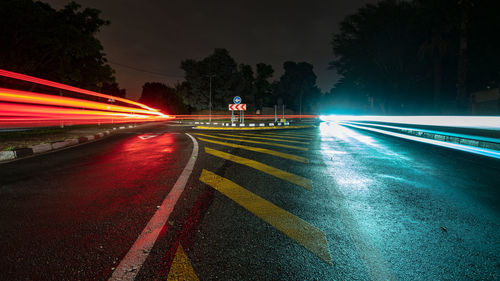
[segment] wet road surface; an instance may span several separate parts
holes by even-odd
[[[0,204],[2,280],[134,280],[471,280],[494,280],[500,277],[500,161],[476,155],[324,123],[316,129],[263,132],[219,132],[195,131],[186,127],[161,124],[129,130],[101,141],[49,154],[0,165]],[[130,253],[140,234],[151,232],[148,228],[153,217],[165,209],[164,199],[172,194],[172,189],[192,157],[195,164],[179,197],[151,245],[138,254]],[[133,266],[124,267],[124,260],[130,260]],[[193,158],[194,146],[200,150]]]

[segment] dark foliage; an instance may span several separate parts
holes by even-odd
[[[160,109],[163,112],[167,114],[188,114],[188,109],[183,102],[181,97],[177,93],[179,92],[174,88],[172,88],[164,84],[156,82],[148,82],[143,85],[143,89],[142,94],[138,102],[143,103],[154,108]]]
[[[71,2],[60,10],[55,10],[45,3],[29,0],[1,0],[0,5],[0,68],[48,79],[92,90],[100,90],[105,84],[112,85],[115,81],[112,68],[107,64],[101,43],[95,36],[103,26],[110,22],[100,19],[100,10],[87,8],[83,10],[76,2]]]
[[[119,86],[116,82],[110,83],[106,82],[102,84],[102,86],[100,92],[105,94],[114,96],[122,98],[126,98],[126,90],[124,89],[119,88]]]
[[[256,66],[256,74],[250,65],[242,64],[238,65],[226,49],[215,49],[213,53],[199,61],[191,59],[182,61],[181,67],[185,72],[186,85],[184,87],[184,91],[183,96],[186,103],[199,110],[208,108],[210,93],[210,82],[212,93],[212,108],[218,110],[227,110],[227,105],[232,102],[233,96],[238,96],[242,97],[243,102],[248,104],[248,108],[252,111],[256,109],[274,104],[274,101],[271,94],[271,84],[269,81],[274,71],[271,65],[260,63]]]
[[[330,94],[339,107],[347,107],[354,111],[395,114],[408,113],[463,113],[468,111],[464,102],[471,92],[497,86],[499,82],[500,66],[500,39],[497,34],[500,26],[496,13],[500,7],[500,2],[484,0],[465,0],[461,1],[449,0],[438,1],[428,0],[400,1],[394,0],[384,0],[375,5],[366,5],[355,14],[347,17],[341,23],[340,32],[334,35],[332,43],[335,60],[331,62],[331,68],[336,69],[342,77]],[[460,97],[461,93],[465,93],[465,97]]]
[[[193,60],[183,60],[181,67],[185,72],[186,83],[185,81],[183,96],[186,103],[197,109],[208,109],[210,85],[210,76],[212,81],[212,103],[214,109],[227,110],[227,104],[232,103],[232,98],[237,95],[243,98],[243,103],[247,103],[250,111],[285,103],[287,107],[296,111],[311,112],[315,110],[321,94],[316,84],[316,76],[313,71],[313,66],[308,63],[285,62],[284,67],[285,71],[278,82],[271,82],[274,71],[271,65],[263,63],[256,64],[256,73],[250,65],[242,64],[238,65],[226,49],[215,49],[213,54],[199,61]]]
[[[289,108],[299,112],[312,112],[315,108],[321,93],[316,84],[317,77],[313,71],[313,67],[310,63],[302,62],[298,63],[286,61],[283,66],[285,71],[278,82],[274,84],[274,88],[273,92],[276,97]]]

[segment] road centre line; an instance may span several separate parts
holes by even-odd
[[[307,141],[312,140],[312,138],[306,137],[299,137],[286,135],[274,134],[273,135],[269,134],[260,134],[244,133],[240,133],[240,135],[258,136],[265,136],[276,137],[288,139],[306,140]]]
[[[232,137],[241,138],[259,139],[276,141],[281,142],[286,142],[302,144],[307,145],[309,144],[309,142],[305,142],[293,140],[287,140],[275,138],[269,137],[258,137],[246,136],[227,134],[217,134],[219,135]]]
[[[313,253],[327,263],[332,265],[331,257],[325,233],[296,216],[282,209],[270,202],[254,194],[233,182],[217,175],[207,170],[203,169],[202,173],[200,177],[200,181],[214,188],[252,213],[277,229]]]
[[[203,134],[197,133],[195,133],[196,135],[214,138],[226,140],[238,141],[243,142],[253,143],[257,144],[261,144],[265,145],[282,147],[292,149],[306,151],[308,150],[308,148],[281,144],[265,142],[249,140],[245,139],[232,138],[220,137],[212,135]]]
[[[193,142],[193,149],[188,162],[177,180],[171,190],[165,198],[159,208],[152,217],[142,232],[124,257],[120,262],[110,278],[108,280],[110,281],[125,280],[134,280],[157,239],[160,232],[173,210],[175,205],[185,188],[187,182],[193,170],[196,161],[198,157],[198,152],[199,148],[198,143],[194,137],[186,133],[186,134]]]
[[[194,270],[189,259],[183,249],[182,245],[179,244],[173,261],[170,268],[168,276],[167,281],[177,281],[181,280],[192,281],[200,281]]]
[[[247,146],[243,145],[224,142],[197,137],[198,139],[202,141],[221,145],[230,147],[243,149],[251,151],[256,152],[267,154],[278,157],[303,163],[309,163],[309,160],[307,158],[291,154],[281,152],[263,148]]]
[[[217,150],[211,148],[205,147],[205,152],[214,156],[228,160],[240,164],[250,167],[265,173],[289,182],[302,187],[309,190],[312,190],[312,182],[308,179],[276,168],[272,167],[260,162],[245,158],[234,155]]]

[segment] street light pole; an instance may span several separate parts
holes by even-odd
[[[299,105],[299,120],[302,120],[302,92],[301,90]]]
[[[212,113],[212,77],[216,76],[214,75],[210,74],[212,75],[208,75],[209,79],[209,123],[211,123]]]

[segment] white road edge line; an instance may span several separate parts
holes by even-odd
[[[187,136],[190,137],[193,142],[193,149],[189,160],[184,169],[171,190],[166,197],[159,208],[155,213],[139,236],[125,256],[118,265],[111,276],[107,281],[130,280],[134,280],[152,248],[161,230],[167,221],[184,189],[191,174],[198,156],[198,152],[199,148],[198,143],[194,137],[186,133]]]

